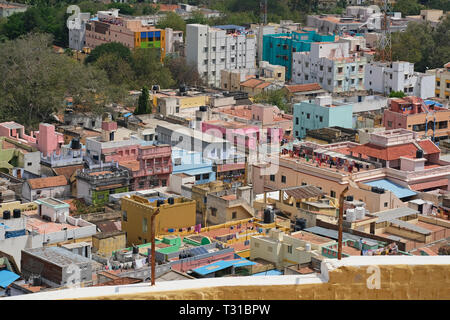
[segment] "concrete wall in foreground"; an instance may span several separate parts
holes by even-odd
[[[380,289],[369,289],[367,283],[370,277],[374,277],[373,265],[357,266],[353,265],[349,266],[344,265],[328,272],[329,279],[327,283],[323,283],[296,285],[263,285],[218,287],[202,288],[202,290],[186,290],[146,293],[123,295],[107,297],[96,297],[95,299],[218,299],[232,300],[237,299],[276,299],[285,300],[308,299],[317,299],[321,300],[328,299],[353,299],[362,300],[373,299],[377,300],[394,299],[450,299],[450,258],[442,256],[442,258],[447,259],[449,264],[439,264],[409,265],[401,264],[379,265],[380,275]]]

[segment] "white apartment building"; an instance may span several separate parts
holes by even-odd
[[[74,19],[69,21],[68,30],[69,28],[69,48],[81,51],[85,45],[86,22],[90,19],[90,13],[89,12],[85,13],[79,13]]]
[[[223,30],[205,25],[195,24],[188,24],[186,30],[186,53],[187,63],[195,65],[199,73],[205,80],[208,85],[220,88],[221,70],[227,69],[231,70],[250,69],[255,71],[256,63],[255,59],[256,49],[256,38],[254,35],[236,34],[228,34]]]
[[[332,93],[339,93],[352,92],[364,90],[364,71],[366,64],[366,57],[361,56],[360,52],[356,52],[350,51],[351,41],[342,41],[344,42],[324,43],[311,43],[311,48],[310,52],[297,52],[293,53],[292,70],[292,81],[296,84],[319,83],[324,89]]]
[[[398,61],[393,63],[383,62],[373,62],[366,65],[365,74],[365,83],[364,85],[366,90],[371,90],[375,93],[381,93],[385,95],[389,95],[391,91],[402,91],[409,96],[416,96],[423,99],[433,97],[435,96],[435,75],[416,72],[414,70],[414,64],[408,62]]]

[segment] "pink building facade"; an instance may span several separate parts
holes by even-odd
[[[167,186],[173,169],[171,156],[172,152],[170,145],[143,145],[142,140],[134,138],[127,140],[115,140],[115,134],[117,127],[117,123],[112,121],[106,121],[102,123],[102,133],[101,137],[87,139],[86,142],[87,153],[93,163],[98,163],[102,162],[104,163],[117,162],[121,166],[127,169],[130,174],[130,190],[142,190],[160,186]]]
[[[45,157],[55,154],[60,154],[62,145],[64,144],[64,139],[63,134],[56,132],[54,125],[43,123],[39,124],[39,131],[32,131],[29,136],[25,133],[24,126],[11,121],[0,123],[0,135],[28,145],[32,147],[36,147],[42,154]]]
[[[293,116],[282,113],[278,107],[269,105],[255,104],[254,105],[228,106],[217,108],[217,112],[228,118],[243,120],[249,123],[259,125],[261,129],[267,130],[266,135],[270,140],[274,140],[278,137],[290,136],[292,134],[293,124]]]
[[[229,141],[239,149],[244,148],[247,150],[256,150],[258,144],[260,140],[260,135],[261,131],[259,127],[255,125],[248,125],[232,121],[211,120],[202,122],[202,132],[210,134],[215,136],[221,138],[225,139]]]

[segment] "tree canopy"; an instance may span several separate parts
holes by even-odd
[[[105,73],[99,69],[81,64],[64,54],[55,54],[51,47],[52,36],[44,34],[30,34],[14,40],[9,40],[0,46],[0,89],[0,117],[2,121],[13,120],[23,124],[29,128],[36,127],[39,122],[48,121],[53,113],[63,108],[64,97],[73,97],[75,104],[82,104],[94,112],[101,113],[106,105],[113,101],[119,101],[125,96],[123,91],[110,85]]]
[[[286,113],[290,112],[288,104],[284,93],[282,89],[278,89],[280,90],[271,90],[263,92],[260,94],[255,96],[254,98],[254,102],[259,103],[265,103],[273,105],[275,105],[281,110],[285,111]]]
[[[173,12],[167,12],[166,16],[162,19],[161,19],[155,27],[163,29],[167,28],[171,28],[174,30],[180,30],[184,32],[185,34],[186,30],[186,23],[181,16]]]
[[[441,67],[450,60],[450,18],[449,16],[433,29],[430,24],[426,23],[410,22],[405,32],[397,32],[392,34],[392,52],[393,60],[397,60],[408,61],[415,64],[415,70],[423,72],[427,69]]]

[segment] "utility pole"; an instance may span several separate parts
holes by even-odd
[[[390,26],[391,18],[387,16],[390,14],[389,0],[384,0],[383,7],[383,15],[381,18],[381,36],[379,41],[379,45],[377,51],[378,60],[385,62],[392,62],[392,52],[391,31]]]
[[[339,199],[339,209],[338,228],[338,260],[341,260],[342,256],[342,252],[343,232],[343,211],[345,194],[346,194],[349,188],[347,185],[346,187],[341,193]]]
[[[152,214],[150,219],[151,223],[151,286],[155,286],[155,277],[156,279],[155,272],[155,221],[154,221],[156,216],[160,213],[160,209],[158,207]]]

